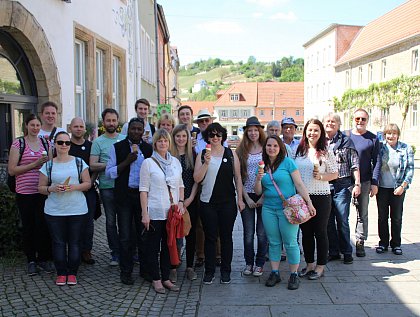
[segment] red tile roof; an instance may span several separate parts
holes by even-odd
[[[258,83],[258,95],[257,108],[266,107],[272,107],[274,103],[276,106],[287,107],[301,107],[303,110],[304,104],[304,82],[265,82],[263,83]]]
[[[257,82],[248,82],[246,83],[237,83],[233,84],[225,90],[224,94],[217,100],[214,106],[235,106],[233,107],[240,106],[257,106]],[[232,94],[240,94],[240,100],[233,102],[229,99]]]
[[[420,35],[420,0],[409,0],[391,11],[371,22],[362,29],[354,40],[350,48],[338,61],[336,65],[337,66],[356,59],[370,54],[413,37]]]

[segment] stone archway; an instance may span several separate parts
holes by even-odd
[[[58,105],[60,114],[62,113],[61,90],[61,86],[59,80],[58,71],[52,50],[45,33],[40,25],[32,14],[19,2],[7,0],[0,2],[0,27],[14,37],[24,51],[31,65],[36,82],[38,98],[38,112],[40,111],[39,106],[44,102],[49,100],[54,102]],[[58,119],[61,121],[61,117],[59,114]],[[61,124],[61,122],[57,122],[57,124]]]

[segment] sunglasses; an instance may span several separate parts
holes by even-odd
[[[66,146],[70,146],[72,144],[70,143],[72,142],[68,141],[58,140],[60,141],[56,141],[56,145],[57,144],[61,146],[65,144]]]
[[[198,120],[197,123],[206,123],[210,122],[210,119],[200,119],[202,120]]]
[[[221,137],[223,136],[222,133],[212,133],[214,132],[208,134],[208,138],[212,138],[216,137],[216,136],[220,138]]]
[[[363,121],[363,122],[367,121],[367,118],[361,117],[356,117],[355,120],[357,122]]]

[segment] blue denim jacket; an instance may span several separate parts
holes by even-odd
[[[408,189],[412,181],[414,173],[414,153],[411,146],[410,146],[405,143],[398,141],[396,151],[400,153],[399,162],[399,167],[396,174],[396,181],[394,187],[395,188],[399,187],[405,181],[407,185],[405,189]],[[386,141],[381,141],[380,157],[382,158],[384,154],[387,149],[386,145]]]

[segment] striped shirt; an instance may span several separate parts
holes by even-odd
[[[16,176],[16,193],[23,194],[34,194],[38,193],[39,174],[39,170],[41,167],[41,165],[22,174]],[[25,139],[25,148],[21,159],[18,165],[27,165],[32,163],[39,159],[42,155],[42,152],[45,151],[44,147],[42,143],[41,139],[38,139],[39,144],[39,148],[36,152],[31,150],[27,141]],[[17,139],[13,142],[12,147],[16,148],[19,152],[19,140]]]

